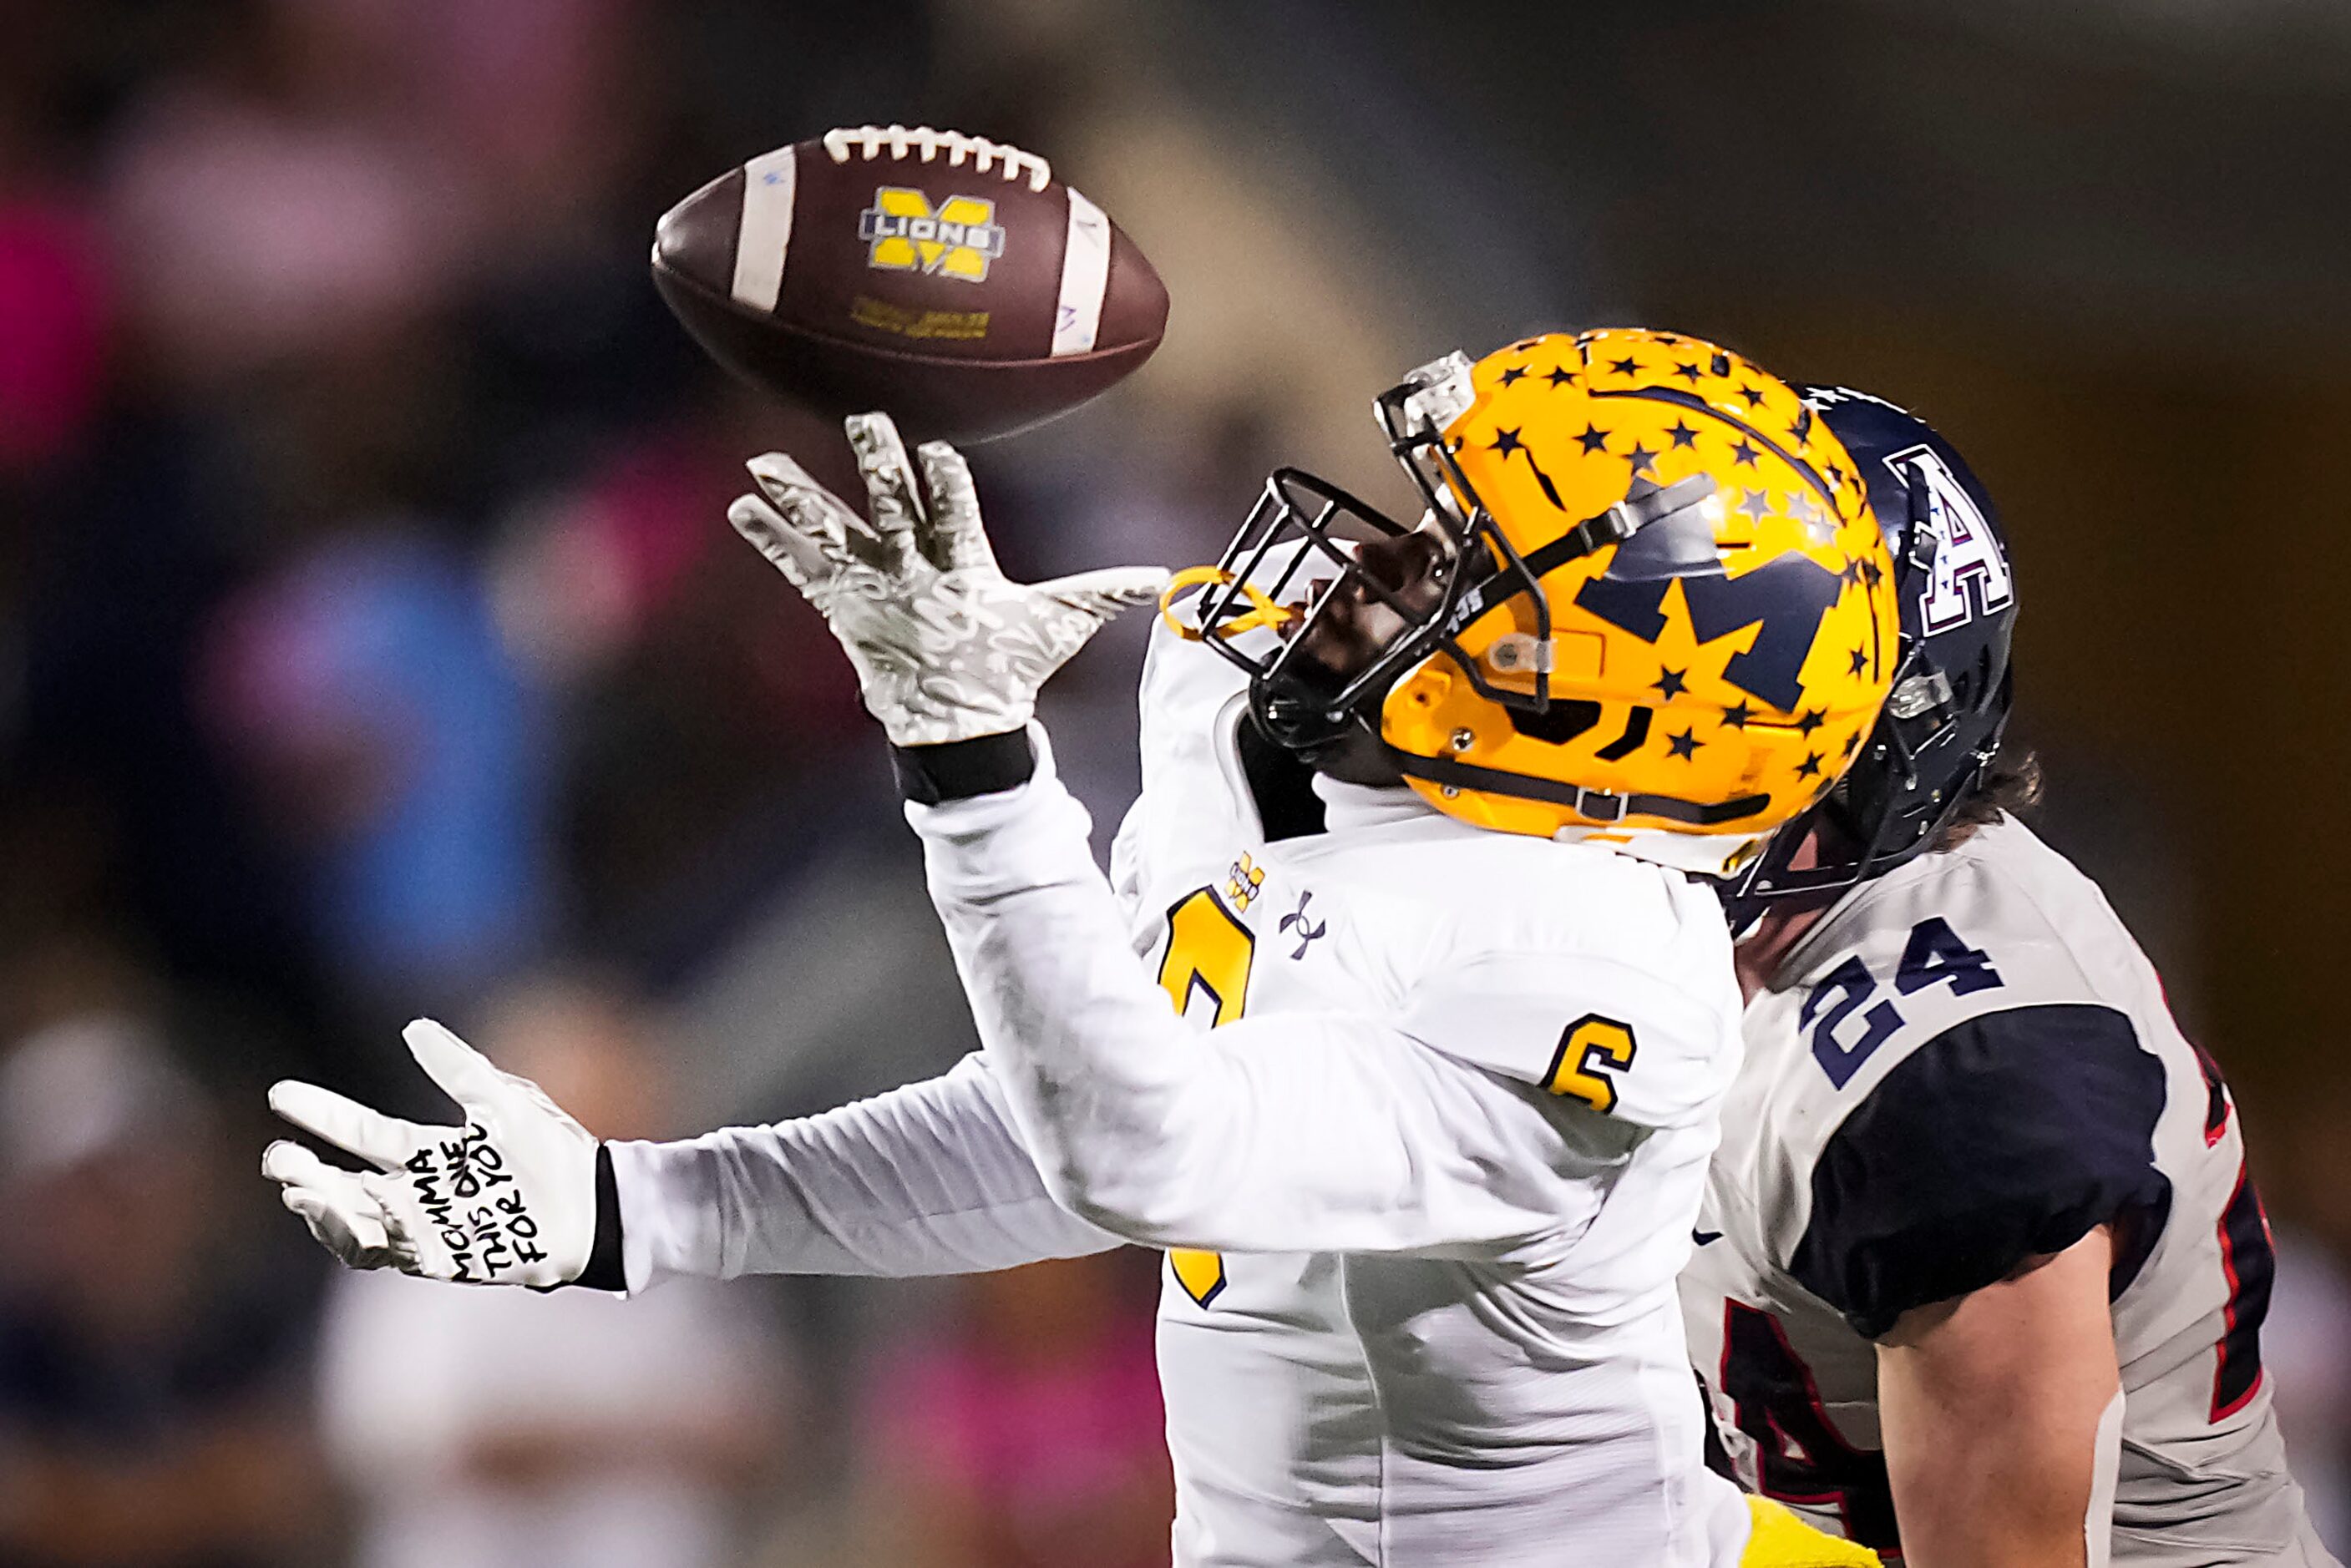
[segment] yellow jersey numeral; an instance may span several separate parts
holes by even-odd
[[[1169,909],[1169,939],[1157,980],[1180,1016],[1190,1013],[1196,997],[1206,997],[1212,1007],[1211,1027],[1233,1022],[1242,1015],[1253,957],[1254,938],[1208,887],[1187,895]],[[1226,1267],[1220,1253],[1176,1248],[1168,1252],[1170,1265],[1178,1282],[1196,1303],[1207,1307],[1226,1284]]]
[[[1593,1012],[1578,1019],[1565,1030],[1543,1085],[1552,1093],[1582,1100],[1602,1113],[1612,1112],[1619,1101],[1614,1075],[1632,1068],[1637,1047],[1630,1026]]]

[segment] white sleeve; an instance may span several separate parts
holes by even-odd
[[[1367,1013],[1277,1013],[1244,1019],[1204,1033],[1183,1023],[1126,943],[1121,913],[1088,848],[1088,819],[1040,756],[1037,775],[1015,791],[907,810],[925,843],[929,880],[989,1060],[1047,1188],[1072,1212],[1137,1242],[1227,1251],[1492,1253],[1587,1223],[1604,1190],[1597,1169],[1625,1152],[1632,1131],[1602,1129],[1603,1148],[1571,1150],[1562,1130],[1568,1110],[1535,1086],[1514,1084],[1431,1048],[1395,1020]]]
[[[1663,975],[1605,959],[1553,952],[1497,951],[1471,957],[1414,988],[1404,1006],[1404,1028],[1450,1056],[1527,1082],[1573,1103],[1640,1127],[1668,1128],[1700,1124],[1714,1115],[1740,1061],[1736,1023],[1715,1012],[1694,988],[1675,988]]]
[[[1055,1203],[1007,1112],[1002,1090],[986,1063],[973,1055],[943,1075],[820,1115],[759,1127],[726,1129],[684,1142],[610,1144],[621,1210],[626,1284],[634,1293],[670,1276],[731,1278],[748,1273],[828,1273],[896,1277],[980,1272],[1109,1250],[1122,1240],[1071,1215]]]

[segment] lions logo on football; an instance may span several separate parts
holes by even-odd
[[[946,198],[935,210],[923,191],[884,186],[876,190],[873,204],[860,213],[859,235],[869,244],[868,267],[879,270],[915,271],[977,282],[987,279],[990,262],[1003,254],[1006,230],[996,223],[993,201],[956,194]]]

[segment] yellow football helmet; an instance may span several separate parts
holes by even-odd
[[[1252,714],[1270,739],[1309,757],[1354,726],[1374,731],[1405,779],[1440,812],[1498,831],[1617,842],[1636,854],[1713,876],[1735,869],[1771,830],[1824,794],[1860,747],[1886,698],[1900,647],[1891,559],[1854,462],[1790,386],[1717,345],[1657,330],[1614,329],[1528,338],[1473,364],[1458,353],[1425,367],[1375,404],[1393,449],[1428,504],[1420,529],[1441,536],[1440,591],[1408,597],[1362,571],[1347,535],[1399,537],[1413,532],[1311,474],[1280,470],[1217,566],[1180,574],[1172,597],[1196,587],[1186,627],[1250,672]],[[1384,606],[1399,631],[1340,679],[1305,657],[1320,618],[1350,597]]]

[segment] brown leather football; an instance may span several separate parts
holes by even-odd
[[[1162,340],[1169,302],[1163,284],[1132,241],[1093,202],[1054,179],[1044,159],[997,142],[924,127],[841,129],[753,159],[697,191],[660,219],[651,265],[663,297],[700,344],[725,366],[765,390],[835,416],[877,409],[891,412],[909,439],[982,440],[1024,429],[1079,406],[1141,366]]]

